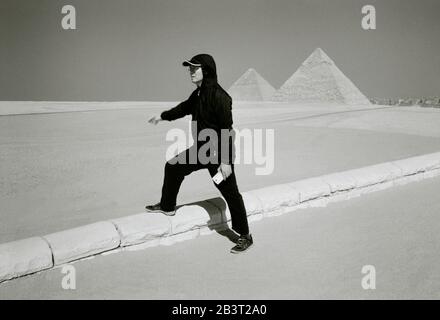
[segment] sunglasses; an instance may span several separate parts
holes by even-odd
[[[199,66],[188,66],[190,72],[192,73],[196,71],[200,68],[202,67]]]

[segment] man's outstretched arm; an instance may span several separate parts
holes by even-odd
[[[191,112],[191,103],[190,99],[187,100],[180,103],[180,104],[173,108],[169,110],[162,112],[160,116],[162,120],[172,121],[183,117],[190,114]]]
[[[183,117],[187,115],[191,114],[191,96],[190,98],[182,102],[175,107],[169,110],[162,112],[159,116],[155,116],[149,119],[149,123],[157,124],[160,121],[166,120],[169,121],[175,120]]]

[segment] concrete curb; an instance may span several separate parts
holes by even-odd
[[[48,244],[44,239],[37,237],[30,238],[2,244],[0,246],[0,282],[6,280],[32,273],[51,268],[53,265],[52,252]]]
[[[96,223],[47,235],[43,237],[35,237],[3,244],[0,245],[0,282],[51,268],[55,266],[112,250],[144,248],[159,245],[168,245],[228,228],[232,217],[223,198],[216,198],[179,207],[175,216],[171,217],[155,214],[143,213]],[[340,201],[359,196],[363,194],[433,177],[440,176],[440,152],[360,168],[263,188],[241,193],[247,210],[249,222],[260,220],[265,217],[274,216],[304,208],[318,206],[325,206],[331,202]]]
[[[147,213],[143,213],[141,214],[133,215],[112,220],[112,222],[116,227],[119,232],[120,240],[120,246],[124,247],[154,240],[158,238],[165,237],[171,234],[171,222],[169,218],[164,215],[151,214]]]
[[[54,262],[54,265],[59,265],[113,249],[119,247],[120,243],[120,236],[114,224],[110,222],[104,221],[84,226],[47,235],[43,237],[47,242],[51,248]]]

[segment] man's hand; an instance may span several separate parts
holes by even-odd
[[[226,180],[232,173],[232,166],[228,164],[225,164],[221,163],[218,169],[222,174],[224,180]]]
[[[158,116],[154,116],[148,120],[148,122],[153,124],[156,125],[157,125],[158,122],[162,121],[162,119],[160,115]]]

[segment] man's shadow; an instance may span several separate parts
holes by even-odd
[[[220,197],[215,197],[217,198],[213,198],[201,201],[190,203],[183,205],[177,206],[177,208],[187,205],[199,206],[203,208],[209,215],[210,219],[208,222],[208,228],[215,231],[219,234],[229,239],[231,242],[236,243],[239,237],[239,235],[229,228],[227,221],[226,213],[227,205],[224,199]],[[214,221],[218,221],[220,219],[220,223],[213,224]],[[220,211],[220,217],[218,212],[218,211]]]

